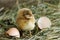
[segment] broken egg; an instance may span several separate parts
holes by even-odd
[[[20,36],[19,32],[17,28],[11,28],[5,33],[8,34],[10,36],[16,37],[19,38]]]
[[[40,29],[46,28],[50,28],[51,26],[51,20],[47,17],[40,17],[38,20],[37,24]]]

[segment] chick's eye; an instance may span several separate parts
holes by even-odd
[[[27,15],[31,16],[32,14],[28,11],[27,10],[23,12],[25,13],[23,14],[24,16]]]
[[[31,15],[27,12],[25,12],[24,15]]]
[[[27,15],[31,15],[28,13],[24,14]]]

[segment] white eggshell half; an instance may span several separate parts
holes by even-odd
[[[6,33],[10,35],[8,36],[11,36],[20,37],[20,36],[19,32],[17,28],[10,28]]]
[[[51,20],[47,17],[40,17],[38,20],[37,24],[40,29],[46,28],[50,28],[51,26]]]

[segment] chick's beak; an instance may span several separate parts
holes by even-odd
[[[29,15],[25,15],[25,17],[29,19],[33,17]]]

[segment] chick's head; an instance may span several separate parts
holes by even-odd
[[[18,16],[19,18],[24,19],[28,19],[28,20],[32,18],[33,15],[31,10],[27,8],[22,8],[24,9],[21,9],[17,12],[19,13]]]

